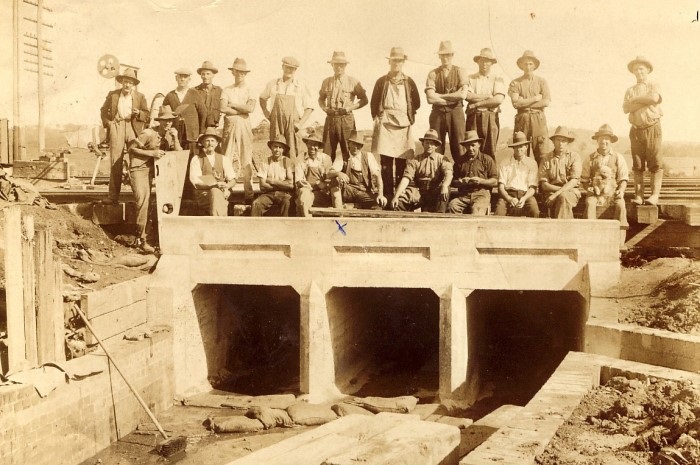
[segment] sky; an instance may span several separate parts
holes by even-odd
[[[296,75],[308,85],[316,110],[309,121],[323,123],[325,116],[315,103],[322,80],[333,73],[328,61],[334,50],[343,50],[350,61],[346,73],[359,79],[370,95],[376,80],[388,71],[387,57],[391,46],[402,46],[409,58],[403,69],[423,89],[427,73],[439,64],[437,51],[440,40],[451,40],[456,51],[454,62],[471,73],[478,71],[472,58],[485,46],[493,49],[499,61],[493,69],[508,82],[521,74],[515,63],[524,50],[532,50],[542,63],[536,73],[548,80],[552,101],[546,112],[548,124],[594,129],[608,122],[618,134],[626,134],[630,128],[621,106],[625,90],[635,82],[626,64],[639,54],[649,59],[655,67],[650,77],[659,83],[663,100],[663,128],[665,140],[700,142],[700,86],[700,59],[692,47],[700,41],[700,22],[696,22],[700,1],[620,0],[565,1],[535,0],[510,1],[328,0],[217,0],[43,0],[53,10],[48,19],[54,26],[47,36],[52,41],[54,76],[46,79],[46,124],[99,124],[99,109],[108,91],[114,88],[114,81],[98,76],[97,61],[103,54],[113,54],[123,63],[139,67],[140,89],[149,101],[158,92],[165,93],[175,87],[174,70],[183,66],[194,70],[208,59],[220,69],[214,82],[223,87],[234,83],[229,68],[236,57],[245,58],[251,71],[246,79],[254,92],[260,93],[268,81],[281,76],[281,57],[292,54],[302,63]],[[12,118],[12,0],[0,0],[0,118]],[[21,72],[21,123],[37,124],[36,74]],[[423,94],[415,128],[420,135],[428,128],[429,107]],[[508,98],[502,103],[501,126],[511,126],[515,113]],[[358,129],[371,129],[369,106],[355,112]],[[256,125],[263,117],[258,105],[251,119]],[[34,14],[33,6],[22,3],[23,16]],[[23,20],[23,33],[33,24]],[[199,76],[193,75],[192,86],[200,83]]]

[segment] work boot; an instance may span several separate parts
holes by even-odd
[[[628,250],[628,248],[626,245],[626,235],[627,231],[628,230],[620,228],[620,248],[619,250],[624,252]]]
[[[155,248],[147,243],[146,240],[141,238],[136,241],[136,245],[142,253],[151,254],[155,252]]]
[[[644,196],[644,173],[639,171],[634,171],[634,190],[635,194],[634,198],[631,202],[637,205],[643,205],[644,203],[643,194]]]
[[[652,205],[657,205],[659,200],[663,177],[663,171],[664,170],[660,169],[655,172],[651,172],[651,176],[652,192],[651,196],[646,199],[646,203]]]

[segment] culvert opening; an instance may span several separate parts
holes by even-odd
[[[361,396],[386,396],[413,395],[422,399],[432,400],[437,393],[439,381],[438,364],[439,336],[439,297],[430,289],[380,288],[351,288],[339,287],[331,289],[326,298],[335,366],[335,382],[343,393]]]
[[[207,355],[210,382],[214,388],[247,395],[260,395],[284,393],[299,393],[299,375],[300,297],[293,288],[280,286],[246,285],[206,285],[196,287],[195,303]]]
[[[549,378],[568,352],[583,350],[585,324],[588,311],[586,300],[576,291],[523,291],[479,290],[473,292],[467,297],[468,319],[468,344],[470,364],[477,379],[481,402],[495,407],[504,404],[525,405]]]

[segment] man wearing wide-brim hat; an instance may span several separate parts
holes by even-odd
[[[334,51],[328,63],[333,67],[334,75],[323,80],[320,90],[318,102],[320,107],[327,115],[324,126],[323,139],[329,155],[335,160],[337,156],[336,151],[339,145],[343,160],[348,159],[349,153],[346,140],[356,128],[353,111],[364,107],[368,102],[366,91],[357,79],[344,73],[349,62],[343,51]]]
[[[663,178],[663,166],[661,146],[662,140],[662,133],[660,121],[663,114],[660,104],[662,99],[659,85],[647,76],[654,70],[651,62],[644,57],[638,56],[628,64],[628,70],[635,75],[636,84],[626,90],[623,105],[623,111],[628,114],[631,127],[629,134],[633,164],[635,197],[632,202],[638,204],[647,203],[655,206],[658,202]],[[651,176],[652,194],[644,201],[644,167],[648,167]]]
[[[313,110],[312,105],[312,99],[307,86],[304,82],[295,77],[297,70],[300,66],[300,62],[295,57],[287,56],[282,59],[282,77],[269,81],[258,99],[265,117],[270,123],[270,140],[277,139],[278,135],[284,137],[289,148],[287,152],[292,159],[305,156],[305,145],[301,139],[300,129],[304,127]]]
[[[436,151],[442,144],[438,132],[430,128],[423,137],[419,139],[423,143],[424,153],[417,158],[409,160],[391,203],[392,209],[400,211],[413,211],[420,207],[422,212],[430,212],[445,213],[447,208],[453,172],[453,165],[445,155]]]
[[[230,189],[236,184],[236,174],[230,162],[217,149],[222,140],[217,129],[212,127],[206,129],[204,133],[199,136],[197,142],[201,149],[196,156],[191,159],[189,166],[189,179],[195,189],[195,198],[200,213],[211,216],[228,216],[228,199],[230,195]]]
[[[601,166],[608,166],[612,171],[612,177],[617,185],[611,204],[613,209],[612,216],[620,222],[621,232],[621,248],[624,248],[626,234],[629,224],[627,220],[626,209],[624,194],[628,184],[629,172],[626,160],[622,155],[613,150],[612,146],[618,139],[610,125],[604,123],[591,138],[597,141],[598,149],[583,159],[582,164],[581,182],[584,189],[592,185],[593,178],[600,175],[599,171]],[[594,219],[598,218],[597,205],[597,198],[593,196],[586,196],[586,219]],[[605,216],[608,212],[601,212]]]
[[[331,184],[331,193],[333,197],[333,206],[340,209],[344,202],[353,202],[356,208],[369,209],[385,208],[387,200],[383,193],[383,189],[381,171],[374,155],[370,152],[363,151],[364,139],[359,133],[354,131],[347,140],[350,156],[345,162],[342,170]],[[334,195],[337,189],[340,195]]]
[[[289,210],[294,189],[294,173],[293,161],[284,155],[290,148],[282,134],[278,134],[275,139],[269,140],[267,144],[271,152],[271,156],[266,159],[258,173],[261,193],[252,203],[251,216],[262,216],[269,213],[271,209],[276,208],[276,216],[289,217]]]
[[[523,132],[515,132],[513,136],[513,142],[507,145],[513,149],[513,155],[498,166],[498,183],[499,197],[495,209],[495,214],[499,216],[526,216],[535,218],[539,217],[539,207],[534,196],[538,183],[538,166],[533,158],[527,156],[529,147],[531,143]]]
[[[508,93],[517,112],[515,117],[514,132],[523,132],[531,143],[531,148],[537,164],[544,153],[543,146],[548,136],[548,130],[544,110],[550,104],[550,92],[546,80],[533,72],[540,67],[540,61],[531,50],[527,50],[516,61],[517,66],[523,71],[523,75],[513,80],[509,86]]]
[[[136,224],[136,239],[134,246],[139,247],[143,253],[151,253],[156,250],[147,242],[147,226],[149,218],[153,212],[150,206],[151,188],[154,177],[154,160],[161,158],[168,151],[178,151],[182,150],[173,124],[177,117],[168,105],[160,107],[158,116],[154,119],[160,124],[154,128],[146,128],[133,140],[129,144],[130,163],[129,168],[129,179],[135,199],[137,211]]]
[[[214,75],[218,74],[218,69],[214,66],[212,62],[207,60],[203,62],[201,66],[195,71],[200,75],[202,82],[194,88],[199,92],[207,112],[205,119],[205,127],[218,127],[220,118],[220,104],[222,88],[213,84]]]
[[[402,177],[406,164],[406,160],[414,157],[414,140],[411,129],[415,121],[415,115],[420,105],[420,95],[413,79],[403,73],[402,69],[407,57],[402,47],[392,47],[388,59],[390,68],[388,73],[377,80],[372,93],[370,106],[372,117],[374,121],[374,129],[372,141],[372,152],[380,155],[383,182],[384,196],[388,198],[393,196],[396,187]]]
[[[134,69],[129,68],[118,75],[115,80],[121,85],[121,89],[112,90],[108,93],[100,111],[102,123],[107,131],[107,138],[109,142],[110,158],[110,170],[109,195],[102,203],[116,204],[120,195],[124,165],[124,154],[130,141],[134,139],[149,124],[150,116],[147,102],[143,94],[137,91],[134,87],[140,83]]]
[[[465,71],[460,67],[453,65],[454,50],[451,41],[441,41],[437,53],[442,65],[430,71],[427,77],[425,91],[428,103],[432,105],[432,110],[429,117],[430,128],[436,131],[442,143],[438,151],[444,154],[445,148],[446,135],[449,135],[450,151],[452,159],[456,161],[460,157],[464,150],[460,143],[464,138],[465,124],[465,117],[463,111],[463,101],[467,94],[467,77]]]
[[[469,130],[461,143],[465,148],[465,155],[456,163],[452,186],[458,188],[458,196],[449,202],[448,209],[449,213],[460,214],[467,213],[475,215],[487,215],[490,207],[492,189],[497,186],[497,170],[496,163],[492,157],[484,153],[480,148],[483,140],[475,130]]]
[[[323,140],[314,133],[302,138],[307,147],[307,156],[303,159],[297,159],[295,180],[297,189],[297,216],[311,217],[310,207],[332,207],[330,188],[331,181],[342,171],[343,163],[343,157],[339,155],[334,160],[321,150],[323,146]]]
[[[495,159],[500,128],[499,114],[501,104],[505,97],[507,89],[505,82],[491,67],[498,61],[490,48],[482,48],[479,54],[473,57],[473,61],[478,64],[479,71],[468,76],[468,85],[466,98],[468,105],[466,112],[466,130],[475,130],[483,140],[480,150]]]
[[[579,154],[568,149],[569,144],[575,140],[575,135],[564,126],[559,126],[550,138],[554,146],[553,152],[545,156],[540,163],[538,176],[541,189],[549,218],[574,219],[573,210],[581,198],[581,194],[578,188],[581,175],[582,166]]]
[[[190,156],[193,156],[197,150],[197,140],[199,135],[205,131],[206,125],[207,110],[199,92],[189,87],[192,72],[186,67],[175,69],[174,73],[177,86],[175,89],[167,93],[163,101],[163,105],[168,105],[179,115],[180,119],[176,121],[175,127],[178,131],[181,145],[185,148],[190,150]]]
[[[246,83],[246,76],[250,71],[245,60],[239,57],[235,59],[230,69],[234,78],[234,83],[230,86],[224,88],[221,94],[220,110],[224,115],[224,121],[222,147],[223,154],[234,163],[237,172],[242,174],[245,200],[246,204],[251,204],[254,197],[252,182],[253,174],[253,135],[250,117],[256,106],[257,96]]]

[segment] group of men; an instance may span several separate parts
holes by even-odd
[[[199,204],[211,214],[226,215],[228,193],[239,173],[243,177],[245,197],[253,216],[265,215],[275,206],[279,215],[288,215],[294,200],[298,215],[309,216],[311,206],[340,206],[350,201],[360,208],[389,208],[394,210],[486,214],[539,216],[538,196],[550,217],[573,218],[572,210],[586,191],[586,217],[595,218],[601,204],[609,204],[623,227],[627,223],[623,197],[629,174],[624,158],[611,149],[618,136],[605,124],[594,135],[599,150],[582,159],[568,148],[575,136],[562,126],[549,138],[545,110],[551,99],[547,81],[535,73],[541,63],[532,51],[526,51],[515,62],[524,73],[508,85],[493,69],[498,60],[488,47],[472,58],[479,70],[471,75],[452,63],[455,52],[450,41],[442,41],[437,52],[441,65],[429,72],[424,91],[432,109],[429,119],[430,129],[421,139],[424,153],[415,156],[412,129],[421,100],[416,82],[401,69],[408,58],[401,47],[393,47],[388,55],[389,72],[376,81],[370,99],[360,81],[344,73],[349,62],[343,51],[335,51],[329,61],[334,75],[323,80],[317,103],[326,114],[322,139],[303,130],[313,110],[311,95],[306,85],[294,75],[301,64],[293,57],[282,58],[282,76],[269,82],[257,98],[244,81],[249,70],[244,59],[236,58],[231,68],[235,84],[222,89],[211,82],[218,69],[206,60],[197,71],[203,82],[195,88],[188,88],[192,72],[183,68],[175,71],[177,88],[166,95],[154,128],[147,128],[149,117],[145,99],[134,88],[139,82],[131,69],[116,77],[123,88],[110,92],[102,108],[102,121],[109,131],[112,166],[109,202],[115,202],[119,192],[124,146],[131,156],[130,178],[139,206],[139,242],[147,248],[143,218],[147,217],[148,194],[144,184],[152,182],[152,160],[168,150],[190,150],[189,178]],[[638,81],[625,94],[623,110],[629,114],[636,203],[657,204],[662,180],[661,158],[660,90],[648,77],[653,68],[649,61],[639,56],[627,65]],[[251,115],[258,101],[270,124],[269,157],[253,169]],[[507,92],[516,111],[511,156],[497,165],[495,157],[500,128],[499,113]],[[364,138],[357,133],[353,112],[369,104],[374,125],[370,152],[364,151]],[[610,191],[592,191],[603,165],[605,177],[615,181],[614,193],[601,203],[601,197]],[[646,165],[652,174],[652,195],[644,200],[643,175]],[[261,194],[255,197],[252,186],[253,171],[257,172]],[[223,136],[215,130],[223,116]],[[548,153],[548,137],[555,149]],[[451,156],[444,155],[448,140]],[[495,189],[499,197],[490,201]]]

